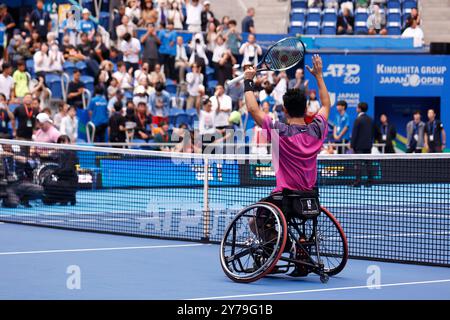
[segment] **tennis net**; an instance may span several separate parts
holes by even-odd
[[[0,211],[0,221],[68,229],[183,240],[219,242],[227,226],[240,209],[267,196],[275,186],[275,176],[271,166],[270,155],[257,156],[247,155],[204,155],[66,145],[40,144],[21,141],[0,140],[1,147],[0,180],[0,196],[3,206]],[[320,156],[318,164],[318,184],[322,205],[328,208],[340,221],[348,237],[350,257],[395,262],[450,266],[450,155],[443,154],[427,155],[342,155]],[[77,174],[75,185],[72,174],[74,170]]]

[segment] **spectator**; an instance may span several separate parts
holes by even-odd
[[[446,133],[443,125],[441,121],[436,118],[436,114],[433,109],[429,109],[427,114],[429,120],[427,123],[424,131],[425,149],[427,149],[429,153],[439,153],[444,151],[446,144]]]
[[[135,138],[147,141],[152,138],[151,131],[148,130],[152,123],[151,119],[147,114],[147,105],[142,102],[138,104],[137,109],[135,120],[136,124],[135,133]]]
[[[115,94],[112,98],[109,99],[108,104],[108,111],[111,113],[115,112],[114,111],[114,104],[117,102],[121,102],[122,106],[126,106],[127,100],[122,90],[117,90]]]
[[[106,60],[109,60],[110,56],[110,52],[108,48],[103,41],[103,36],[99,33],[98,32],[95,36],[93,44],[94,57],[97,62],[101,64],[102,63]]]
[[[60,26],[60,30],[62,29],[64,35],[63,38],[63,43],[66,45],[70,44],[72,45],[76,45],[77,31],[78,24],[77,23],[77,18],[74,13],[70,10],[69,9],[66,13],[66,17],[65,18],[62,22]]]
[[[48,45],[46,42],[42,42],[40,50],[35,53],[33,57],[34,63],[34,70],[37,76],[41,76],[45,78],[45,73],[49,72],[50,66],[51,60],[50,62],[49,49]]]
[[[56,41],[54,41],[49,47],[48,58],[49,56],[49,61],[48,72],[58,73],[62,73],[63,71],[63,65],[65,61],[63,54],[59,49],[58,45]],[[55,37],[54,33],[47,34],[51,37]]]
[[[7,4],[0,4],[0,23],[4,24],[7,37],[7,41],[11,39],[13,34],[13,30],[16,26],[16,24],[14,20],[10,14],[8,13],[8,9],[6,5]]]
[[[121,20],[122,24],[116,27],[116,33],[119,41],[122,40],[123,36],[127,33],[131,34],[129,35],[134,35],[137,28],[135,24],[133,23],[127,15],[124,15]]]
[[[206,44],[208,56],[209,58],[213,56],[212,55],[216,45],[216,40],[219,35],[219,34],[216,30],[216,25],[212,22],[210,23],[209,23],[207,27],[206,38]]]
[[[190,109],[194,107],[195,106],[199,105],[200,102],[199,87],[203,82],[204,77],[202,73],[201,74],[200,69],[198,65],[194,63],[192,66],[192,71],[187,74],[186,77],[188,96],[186,104],[186,109]]]
[[[416,19],[411,18],[410,25],[408,28],[406,28],[402,34],[402,37],[407,38],[413,38],[413,45],[415,48],[422,47],[424,42],[424,34],[422,30],[418,25],[418,20]]]
[[[14,80],[12,76],[11,77],[13,69],[11,65],[10,64],[5,62],[2,66],[2,72],[0,75],[0,93],[4,95],[7,101],[12,100],[14,97],[15,92],[14,91]]]
[[[111,38],[112,40],[117,41],[118,39],[117,31],[119,26],[122,24],[122,20],[125,15],[125,13],[126,9],[124,5],[121,5],[118,7],[117,14],[115,14],[112,24],[112,29],[110,30]],[[123,31],[122,29],[119,31]]]
[[[407,153],[422,153],[422,149],[424,146],[424,141],[425,123],[421,121],[421,116],[420,111],[415,111],[413,115],[413,119],[408,123],[406,128],[407,134]]]
[[[405,20],[404,25],[402,29],[402,33],[409,27],[411,26],[412,20],[416,20],[418,26],[419,25],[420,27],[420,22],[421,22],[419,13],[417,8],[412,8],[410,13]]]
[[[356,0],[356,8],[368,8],[370,1],[371,0]]]
[[[140,85],[136,87],[132,101],[135,104],[133,105],[137,105],[141,102],[143,102],[147,104],[149,103],[149,100],[147,92],[145,87],[141,85]]]
[[[229,31],[229,27],[230,17],[225,15],[226,16],[223,16],[221,21],[220,23],[217,27],[218,32],[224,35]]]
[[[71,142],[75,144],[77,142],[78,136],[78,123],[77,112],[76,107],[73,106],[68,109],[67,115],[63,118],[62,117],[60,128],[59,130],[62,135],[65,135],[69,137]]]
[[[126,33],[123,37],[120,45],[120,49],[122,52],[124,57],[123,60],[125,63],[127,69],[130,70],[130,69],[134,71],[139,69],[139,56],[141,49],[141,45],[139,40],[133,37],[132,37],[130,33]]]
[[[38,129],[32,139],[37,142],[50,143],[56,143],[60,135],[61,135],[59,131],[54,127],[53,122],[47,113],[42,112],[37,115],[36,119],[39,125],[39,129]],[[41,153],[40,150],[36,150],[38,154]]]
[[[149,103],[152,116],[152,124],[158,125],[162,122],[168,122],[168,118],[170,105],[170,95],[164,88],[163,84],[159,83],[155,86],[155,91],[149,98]]]
[[[5,95],[2,93],[0,93],[0,138],[3,139],[9,139],[11,136],[8,125],[11,121],[11,127],[15,129],[15,119],[13,114],[9,109]]]
[[[151,79],[149,71],[150,68],[149,63],[145,62],[144,62],[139,70],[136,70],[134,73],[134,86],[137,87],[138,87],[144,80],[146,85],[150,83],[151,83]]]
[[[346,111],[347,109],[347,101],[338,101],[336,106],[338,112],[336,116],[335,124],[333,130],[333,136],[334,142],[338,144],[345,144],[349,141],[350,133],[350,126],[349,117]],[[348,147],[341,145],[336,148],[339,155],[340,154],[345,154]]]
[[[234,20],[230,20],[228,24],[228,30],[224,31],[224,35],[228,49],[230,49],[232,54],[235,56],[239,55],[240,42],[242,41],[241,33],[237,32],[236,26],[237,28],[237,22]]]
[[[141,19],[141,10],[139,6],[140,3],[136,0],[128,0],[126,1],[127,5],[125,9],[125,15],[127,15],[133,23],[137,25]]]
[[[158,62],[158,47],[161,43],[156,31],[154,24],[150,23],[147,26],[147,31],[141,38],[141,43],[143,47],[143,53],[142,57],[143,61],[149,63],[149,71],[154,71],[155,66]]]
[[[395,126],[389,123],[388,119],[386,114],[381,114],[380,119],[381,123],[379,127],[377,127],[376,137],[379,142],[385,144],[384,152],[387,153],[395,153],[395,150],[393,145],[393,141],[395,141],[397,133],[396,132]],[[380,146],[379,150],[382,151],[382,149]]]
[[[88,37],[89,41],[93,41],[96,30],[96,26],[95,25],[90,19],[90,13],[89,9],[85,8],[82,11],[82,18],[79,22],[77,27],[77,31],[80,33],[85,33]]]
[[[319,110],[320,108],[320,104],[318,100],[317,99],[317,95],[315,90],[309,90],[309,99],[307,103],[307,112],[311,110]]]
[[[320,10],[323,6],[323,1],[321,0],[308,0],[308,8],[320,8]]]
[[[288,81],[287,75],[285,71],[281,71],[278,75],[279,76],[275,76],[275,86],[273,90],[273,98],[275,99],[275,103],[281,105],[283,104],[283,97],[287,91]]]
[[[372,8],[372,12],[369,16],[367,22],[368,34],[370,35],[374,35],[378,34],[383,35],[387,35],[386,23],[386,19],[385,14],[381,13],[380,9],[378,5],[373,5]]]
[[[108,100],[112,99],[115,96],[116,92],[120,90],[120,88],[118,80],[116,78],[112,78],[110,82],[110,84],[107,89],[107,96]]]
[[[69,82],[67,94],[67,102],[69,105],[77,107],[78,109],[82,109],[84,108],[83,101],[83,96],[84,86],[81,82],[80,80],[81,76],[81,73],[78,69],[74,71],[73,76],[73,80]]]
[[[18,67],[16,71],[15,71],[13,75],[14,85],[14,96],[18,98],[23,98],[26,94],[30,92],[29,89],[29,77],[26,72],[26,69],[25,62],[21,60],[21,61],[18,62]],[[0,78],[0,87],[1,89],[1,84],[3,79]]]
[[[161,44],[159,50],[161,61],[164,66],[164,72],[166,77],[171,79],[175,79],[175,73],[174,68],[176,52],[176,44],[177,34],[175,30],[174,32],[174,28],[173,21],[169,20],[167,24],[167,29],[163,29],[157,34],[161,40]]]
[[[212,104],[210,99],[208,99],[203,101],[203,108],[204,109],[200,110],[199,117],[199,133],[202,138],[201,142],[206,141],[202,139],[206,135],[214,135],[216,131],[215,122],[215,113],[212,109]],[[212,139],[207,139],[205,140],[209,141]]]
[[[156,64],[155,67],[154,71],[150,73],[150,81],[152,86],[156,86],[156,84],[160,83],[165,84],[166,80],[165,73],[163,72],[160,64]]]
[[[199,1],[200,0],[185,0],[186,4],[186,23],[188,27],[188,31],[191,32],[200,32],[202,31],[201,26],[202,22],[201,17],[203,8]]]
[[[304,75],[304,71],[302,68],[298,68],[300,69],[297,69],[295,74],[295,78],[290,80],[288,83],[288,88],[291,89],[298,89],[306,93],[307,95],[308,91],[308,86],[309,80],[305,80]]]
[[[189,62],[185,46],[184,47],[184,42],[183,37],[179,36],[177,38],[176,50],[175,63],[175,70],[178,70],[178,80],[180,83],[184,81],[186,69],[189,67]]]
[[[36,121],[36,117],[39,113],[39,106],[33,108],[32,103],[32,98],[31,94],[26,94],[23,99],[23,104],[16,108],[13,113],[15,118],[18,123],[17,128],[17,132],[14,126],[13,129],[13,134],[17,139],[24,140],[31,140]]]
[[[172,20],[174,24],[174,29],[177,30],[183,30],[183,22],[185,17],[184,16],[179,3],[177,1],[173,1],[168,5],[170,6],[167,12],[168,17],[167,15],[168,20]]]
[[[372,148],[374,137],[374,127],[372,119],[366,114],[368,107],[367,103],[361,102],[358,104],[357,111],[358,115],[354,123],[351,138],[351,147],[356,154],[370,154]],[[367,182],[366,186],[370,186],[372,179],[372,170],[371,166],[370,161],[365,161],[363,160],[361,164],[357,163],[355,166],[356,178],[354,185],[356,187],[361,187],[362,167],[364,166],[366,167],[367,175]]]
[[[58,111],[53,118],[53,121],[55,126],[59,131],[61,124],[62,120],[66,115],[67,117],[67,113],[70,107],[69,105],[63,102],[58,106]]]
[[[36,3],[36,9],[33,10],[30,16],[31,28],[37,30],[37,31],[42,41],[45,41],[47,33],[51,31],[52,23],[48,12],[45,12],[43,8],[44,6],[44,0],[37,0]]]
[[[118,69],[113,75],[113,77],[117,79],[119,86],[121,90],[131,90],[132,88],[132,78],[131,73],[132,75],[132,69],[127,70],[125,63],[120,61],[117,65],[117,69]]]
[[[239,110],[241,109],[243,105],[244,91],[244,87],[242,82],[237,82],[232,85],[227,86],[226,89],[226,94],[231,97],[232,101],[233,110]]]
[[[119,101],[114,104],[114,111],[109,120],[108,130],[109,141],[112,143],[124,143],[126,140],[126,118],[122,114],[122,105]]]
[[[232,111],[232,101],[231,97],[225,94],[224,86],[218,85],[215,92],[214,96],[210,98],[212,105],[212,110],[216,113],[214,122],[217,129],[221,130],[229,128],[229,124],[228,120],[230,115]]]
[[[339,35],[346,34],[350,35],[353,34],[354,30],[354,18],[351,13],[350,9],[346,7],[346,8],[343,9],[342,14],[339,15],[337,21],[337,34]]]
[[[336,0],[325,0],[324,6],[325,8],[338,9],[339,5],[338,1]]]
[[[95,127],[95,133],[94,142],[106,142],[106,134],[108,123],[109,118],[108,111],[108,103],[104,95],[104,91],[100,86],[96,86],[94,92],[94,96],[90,102],[88,108],[90,120],[94,123]]]
[[[249,34],[248,37],[248,41],[242,45],[239,51],[239,53],[243,55],[242,66],[246,65],[251,64],[256,66],[258,63],[258,55],[262,55],[262,49],[256,42],[256,38],[254,34]]]
[[[160,1],[157,9],[158,13],[158,21],[159,25],[167,25],[168,21],[167,17],[168,15],[168,8],[165,6],[167,5],[166,1]]]
[[[196,64],[200,67],[200,72],[202,72],[206,79],[206,67],[209,63],[209,60],[206,54],[206,46],[204,42],[204,38],[202,34],[198,33],[194,35],[190,44],[191,54],[190,59],[189,57],[189,62],[191,65],[195,63]]]
[[[163,121],[158,126],[158,133],[155,134],[154,138],[154,142],[160,144],[168,144],[170,141],[169,133],[168,132],[169,128],[168,123]],[[170,150],[168,146],[161,146],[158,148],[162,151],[170,151]]]
[[[146,1],[141,1],[142,8],[141,9],[141,18],[138,25],[141,27],[145,27],[149,25],[150,24],[154,25],[157,23],[158,19],[158,13],[156,9],[154,7],[153,1],[151,0],[144,0]]]
[[[204,9],[201,13],[201,28],[203,32],[207,31],[207,29],[210,23],[213,23],[215,26],[215,28],[218,24],[218,22],[214,14],[210,9],[211,3],[210,1],[204,1],[203,6],[204,4]]]
[[[255,10],[254,8],[248,8],[246,17],[242,20],[242,25],[241,25],[243,34],[244,33],[248,33],[255,34],[256,32],[255,26],[254,22]]]

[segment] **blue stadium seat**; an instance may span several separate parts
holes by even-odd
[[[389,0],[387,3],[387,7],[388,9],[395,8],[401,8],[401,5],[400,0]]]
[[[417,1],[415,0],[404,0],[402,5],[403,9],[408,9],[417,8]]]
[[[193,128],[196,121],[198,121],[198,117],[197,110],[194,108],[186,110],[186,113],[189,115],[190,119],[190,124],[191,128]]]
[[[304,23],[301,21],[292,21],[289,30],[290,35],[291,34],[303,34],[304,32]]]
[[[14,113],[14,110],[21,105],[19,104],[9,104],[9,108],[10,112]]]
[[[392,8],[394,9],[388,9],[387,21],[392,22],[401,22],[401,13],[400,9],[396,8]]]
[[[294,11],[291,15],[291,21],[302,21],[302,23],[305,19],[305,13],[295,12]]]
[[[318,8],[312,8],[308,10],[307,17],[307,21],[311,21],[311,22],[315,21],[320,22],[321,18],[321,10]]]
[[[389,35],[401,35],[401,26],[400,22],[388,22],[387,26],[387,30]]]
[[[322,27],[322,35],[336,35],[336,22],[323,22]]]
[[[291,3],[291,8],[302,8],[306,9],[307,7],[307,0],[292,0]]]
[[[185,112],[181,111],[183,110],[177,109],[171,108],[173,109],[169,109],[169,125],[173,126],[172,127],[176,125],[176,120],[178,115]]]
[[[26,61],[26,69],[30,74],[33,78],[35,76],[34,67],[34,61],[33,59],[29,59],[27,60]]]
[[[100,14],[99,21],[101,26],[107,30],[109,30],[109,16],[110,14],[111,13],[102,11]]]
[[[310,35],[316,35],[320,34],[320,25],[318,21],[309,21],[306,23],[306,27],[305,34]]]
[[[64,72],[65,72],[71,76],[76,69],[76,64],[70,61],[66,61],[63,65]]]
[[[62,80],[60,75],[54,74],[46,74],[45,79],[46,84],[52,93],[52,98],[55,99],[63,99],[63,95]]]
[[[83,84],[85,88],[93,94],[94,92],[94,78],[90,76],[81,76],[80,79],[81,83]]]
[[[335,9],[328,8],[323,11],[323,22],[335,22],[336,24],[337,18],[337,13]]]
[[[177,129],[180,125],[185,124],[191,127],[191,116],[187,113],[182,111],[178,114],[177,114],[175,122],[175,127],[177,127]]]
[[[76,69],[80,70],[81,74],[83,75],[87,75],[87,66],[85,62],[84,61],[80,61],[75,64]]]
[[[355,12],[355,22],[359,21],[363,21],[366,22],[368,18],[368,10],[363,8],[357,8]]]
[[[165,88],[168,93],[172,95],[175,95],[177,92],[177,85],[173,83],[171,84],[166,84],[166,88]]]
[[[362,34],[367,34],[368,32],[367,24],[366,21],[356,21],[354,31],[355,35]]]
[[[216,80],[209,80],[207,83],[207,87],[210,89],[214,89],[218,84],[218,81]]]
[[[402,14],[402,19],[405,23],[407,19],[410,16],[411,10],[410,8],[405,8],[407,9],[403,9]]]
[[[124,92],[124,96],[126,99],[127,100],[132,100],[133,98],[133,92],[129,91],[130,90],[125,90]]]

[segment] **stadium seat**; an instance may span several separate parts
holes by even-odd
[[[336,23],[337,19],[337,13],[335,9],[330,8],[323,10],[323,22],[332,22]]]
[[[70,61],[66,61],[63,65],[64,72],[65,72],[71,76],[76,69],[77,69],[75,63],[74,63]]]
[[[402,6],[404,10],[407,9],[417,8],[417,1],[415,0],[404,0]]]
[[[296,8],[301,8],[306,9],[307,7],[307,0],[292,0],[291,2],[291,6],[293,9]]]
[[[52,98],[55,99],[62,100],[63,98],[63,89],[61,76],[60,76],[56,74],[46,74],[45,79],[46,84],[52,93]]]
[[[208,90],[209,89],[213,89],[218,85],[218,81],[216,80],[209,80],[207,83]]]
[[[166,84],[166,90],[169,94],[174,95],[177,93],[177,85],[173,83],[169,84]]]
[[[312,8],[308,10],[307,17],[307,21],[315,22],[314,21],[320,22],[321,18],[321,10],[317,8]]]
[[[28,59],[30,60],[26,60],[26,68],[27,70],[31,75],[33,77],[35,76],[34,67],[34,60],[32,59]]]
[[[356,35],[361,34],[367,34],[368,32],[368,30],[366,21],[356,21],[355,24],[354,32]]]
[[[396,8],[392,9],[388,9],[387,21],[392,22],[401,22],[401,14],[400,9]]]
[[[304,23],[301,21],[292,21],[289,30],[290,35],[291,34],[303,34],[304,32]]]
[[[80,71],[82,75],[86,75],[87,73],[87,66],[85,62],[84,61],[80,61],[75,64],[76,69],[80,70]]]
[[[389,9],[396,8],[400,9],[401,7],[400,0],[389,0],[387,3],[387,8]]]
[[[80,79],[81,83],[83,84],[85,88],[93,94],[94,92],[94,78],[90,76],[81,76]]]
[[[316,35],[320,34],[320,25],[318,21],[309,21],[306,23],[306,27],[305,34],[310,35]]]
[[[177,117],[179,114],[184,113],[184,111],[177,109],[171,108],[173,109],[169,109],[169,125],[173,126],[172,127],[176,125]]]
[[[355,22],[359,21],[363,21],[366,22],[368,18],[368,10],[364,8],[357,8],[355,12]]]
[[[19,104],[9,104],[9,108],[10,112],[14,113],[14,110],[21,105]]]
[[[401,33],[401,26],[400,22],[388,22],[387,28],[389,36],[390,35],[400,35]]]
[[[410,15],[411,11],[411,9],[409,8],[405,9],[403,9],[402,15],[402,19],[404,22],[405,24],[407,20]]]
[[[336,22],[323,22],[322,27],[322,35],[336,35]]]
[[[190,119],[190,124],[191,128],[193,128],[195,123],[196,122],[198,121],[198,117],[197,110],[194,108],[186,110],[186,113],[189,115]]]
[[[176,115],[175,126],[176,128],[180,127],[180,125],[185,124],[191,127],[191,117],[188,113],[181,111],[180,113]]]
[[[304,13],[297,12],[293,12],[291,15],[291,21],[299,21],[304,22],[305,18],[305,13],[303,12]]]

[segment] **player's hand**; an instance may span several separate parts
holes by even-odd
[[[256,71],[253,65],[248,65],[244,66],[244,79],[247,80],[253,80],[256,74]]]
[[[323,71],[322,73],[323,66],[321,57],[317,54],[314,54],[312,58],[313,65],[312,69],[310,66],[306,65],[306,67],[308,70],[314,77],[319,78],[323,76]]]

